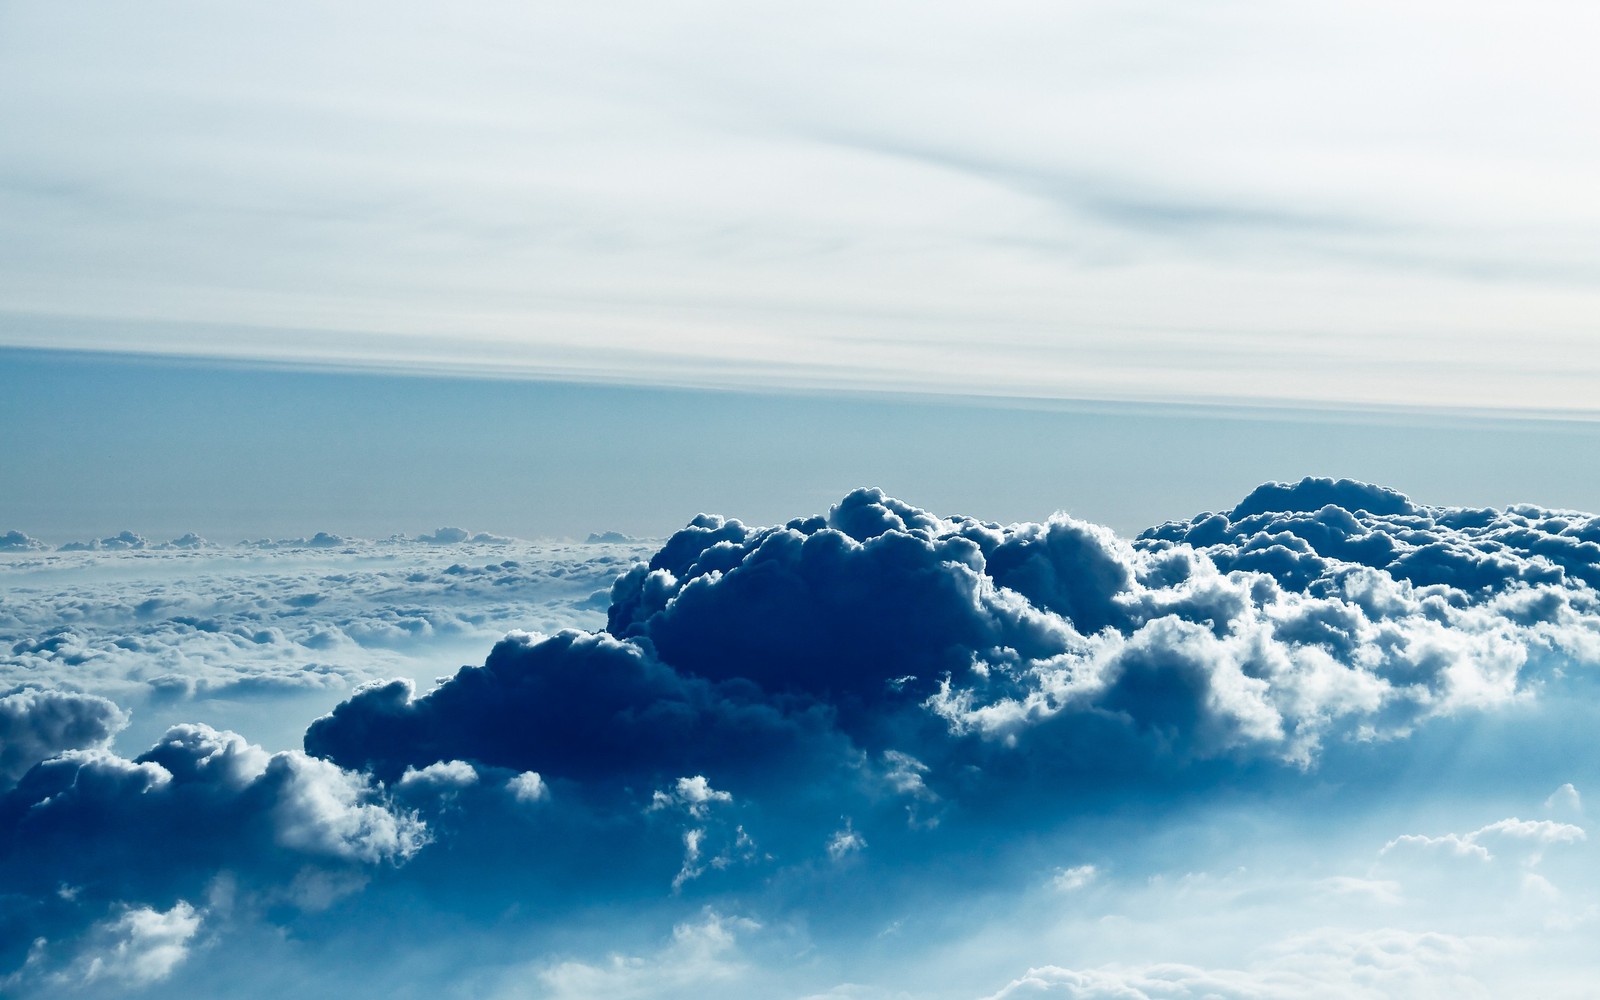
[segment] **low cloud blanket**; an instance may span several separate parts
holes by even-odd
[[[368,682],[308,726],[302,749],[273,753],[205,724],[180,724],[127,758],[108,749],[126,713],[100,696],[28,687],[0,698],[8,790],[0,798],[0,872],[11,908],[4,980],[19,995],[187,987],[227,996],[338,984],[331,952],[405,942],[409,968],[371,972],[391,995],[424,995],[448,982],[483,996],[1295,996],[1377,996],[1575,993],[1589,972],[1583,944],[1600,902],[1582,794],[1600,776],[1588,748],[1600,658],[1600,518],[1565,510],[1433,508],[1369,483],[1313,479],[1260,486],[1232,509],[1169,522],[1129,539],[1065,514],[1012,525],[930,513],[871,488],[853,491],[825,513],[762,528],[703,513],[612,582],[603,627],[511,632],[483,660],[428,685],[411,676]],[[281,956],[254,986],[227,979],[222,957],[251,941]],[[415,550],[475,542],[444,530],[414,543]]]

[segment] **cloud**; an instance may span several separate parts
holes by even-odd
[[[0,788],[12,784],[38,762],[64,751],[104,748],[127,723],[127,714],[112,702],[99,696],[34,689],[25,689],[0,697]]]
[[[1572,844],[1586,840],[1586,832],[1576,825],[1545,820],[1524,820],[1513,817],[1501,820],[1465,834],[1450,833],[1437,837],[1407,834],[1390,841],[1383,849],[1383,853],[1411,849],[1438,850],[1452,856],[1488,861],[1494,859],[1489,845],[1500,843],[1522,847],[1529,851],[1529,863],[1536,863],[1543,848],[1551,845]]]
[[[804,844],[829,844],[841,815],[854,816],[853,836],[915,852],[976,836],[989,812],[1026,809],[1042,824],[1087,808],[1078,796],[1195,793],[1239,779],[1284,784],[1315,781],[1327,766],[1363,770],[1426,730],[1514,711],[1571,684],[1584,691],[1600,661],[1600,603],[1586,578],[1594,519],[1522,507],[1508,512],[1419,507],[1396,492],[1356,482],[1310,479],[1260,487],[1232,511],[1169,523],[1131,540],[1060,514],[1040,524],[1002,525],[932,514],[874,490],[854,490],[826,514],[765,528],[702,514],[614,583],[604,632],[516,633],[427,693],[405,679],[369,685],[307,729],[306,752],[390,781],[447,761],[529,773],[601,811],[632,808],[689,803],[688,774],[736,799],[763,846],[804,857]],[[1448,566],[1493,566],[1466,579]],[[1487,831],[1462,850],[1486,850]]]
[[[1069,892],[1079,890],[1094,882],[1100,873],[1096,867],[1090,863],[1066,868],[1058,869],[1051,880],[1051,884],[1057,889],[1064,892]]]
[[[548,787],[537,772],[528,771],[520,773],[508,781],[507,790],[518,803],[538,802],[548,797]]]
[[[44,543],[20,531],[14,530],[9,530],[0,535],[0,551],[9,552],[19,552],[40,551],[47,547]]]
[[[163,981],[187,956],[191,941],[200,929],[201,917],[189,903],[180,901],[164,912],[149,907],[127,908],[118,917],[103,922],[92,929],[82,954],[70,969],[54,977],[65,985],[73,985],[75,981],[85,984],[107,981],[131,987],[140,987]]]
[[[151,543],[141,536],[131,531],[124,530],[118,534],[101,539],[69,542],[62,545],[59,550],[65,552],[90,551],[119,551],[142,550],[151,547]]]
[[[1288,1000],[1298,998],[1397,998],[1439,994],[1483,998],[1491,994],[1467,972],[1483,943],[1448,935],[1387,929],[1361,932],[1326,930],[1282,940],[1266,950],[1268,955],[1245,969],[1204,968],[1176,963],[1077,970],[1052,966],[1031,969],[985,1000],[1015,1000],[1026,997],[1059,997],[1074,1000]]]
[[[832,861],[839,862],[866,849],[868,845],[866,839],[854,829],[851,821],[847,817],[845,825],[830,836],[827,842],[827,855]]]
[[[522,771],[536,770],[548,780],[682,774],[704,761],[748,773],[787,754],[828,741],[827,715],[813,704],[766,701],[750,685],[720,684],[674,672],[638,644],[622,642],[607,635],[565,631],[549,638],[517,633],[498,644],[482,667],[465,667],[447,682],[422,697],[404,680],[368,686],[308,728],[305,743],[309,753],[385,775],[451,758]]]
[[[1548,2],[1513,26],[1476,7],[1440,25],[1435,4],[1400,4],[1376,33],[1366,8],[1197,7],[1173,14],[1173,34],[1152,36],[1106,4],[1015,6],[979,19],[958,4],[924,9],[909,40],[903,13],[885,10],[842,38],[835,8],[809,10],[777,25],[722,3],[680,18],[632,4],[623,28],[589,11],[492,8],[461,19],[449,40],[409,17],[378,25],[362,9],[342,13],[331,34],[372,41],[333,60],[301,19],[240,10],[154,39],[148,62],[116,46],[144,23],[112,4],[85,26],[47,10],[13,26],[25,53],[4,66],[5,90],[44,95],[6,111],[5,254],[15,262],[4,305],[19,312],[6,339],[56,349],[84,346],[488,371],[536,371],[748,387],[755,378],[786,384],[1235,399],[1274,393],[1326,399],[1590,408],[1593,215],[1584,209],[1595,149],[1572,135],[1564,101],[1596,83],[1579,40],[1593,29],[1587,10]],[[143,323],[47,322],[74,313],[149,319]],[[98,141],[121,133],[129,157],[105,164]],[[202,54],[228,47],[238,54],[224,73]],[[1517,67],[1504,79],[1484,80],[1481,66]],[[340,206],[339,213],[295,213],[305,204]],[[1404,156],[1386,137],[1411,132]],[[1453,364],[1436,363],[1448,337]]]
[[[732,802],[733,798],[730,793],[711,788],[703,775],[678,778],[671,791],[658,790],[652,794],[650,810],[681,808],[692,818],[703,819],[714,804]]]
[[[1579,816],[1583,815],[1582,799],[1580,794],[1571,782],[1565,782],[1544,801],[1543,808],[1548,812],[1552,812],[1564,815]]]
[[[595,625],[604,615],[590,600],[637,556],[639,546],[543,542],[430,544],[405,538],[321,547],[192,546],[27,554],[0,565],[8,597],[0,608],[0,693],[13,685],[96,693],[133,709],[133,738],[151,741],[165,727],[148,728],[144,720],[158,714],[173,722],[173,705],[192,699],[235,704],[296,703],[300,715],[279,734],[257,734],[280,745],[297,742],[305,720],[362,682],[400,675],[429,682],[443,670],[482,656],[482,651],[511,629]],[[258,725],[262,712],[236,711],[221,720],[229,726]]]
[[[427,841],[426,827],[414,817],[391,809],[379,788],[367,777],[295,751],[269,754],[233,733],[220,732],[200,723],[175,726],[156,745],[132,760],[97,750],[69,751],[35,765],[4,798],[3,822],[15,849],[5,868],[12,878],[114,886],[167,885],[175,874],[226,858],[268,864],[285,855],[359,863],[404,862]],[[51,859],[50,870],[25,874],[17,867],[26,857]]]
[[[764,528],[701,514],[637,565],[602,543],[546,551],[543,559],[405,539],[327,555],[325,567],[287,550],[241,550],[275,581],[221,574],[260,615],[259,631],[377,657],[394,647],[423,660],[441,621],[519,588],[570,599],[613,576],[604,627],[511,632],[481,661],[431,683],[406,676],[367,682],[305,729],[303,750],[273,752],[206,725],[177,726],[137,757],[97,747],[46,748],[0,804],[0,885],[25,904],[6,928],[6,969],[28,969],[27,941],[46,938],[39,976],[74,969],[89,940],[130,912],[192,905],[199,927],[165,983],[196,986],[235,943],[319,928],[335,950],[372,947],[388,933],[442,980],[484,993],[531,974],[547,992],[669,996],[690,989],[650,975],[682,957],[658,943],[672,926],[710,926],[693,913],[745,913],[771,943],[771,971],[724,948],[710,993],[970,996],[1386,996],[1497,991],[1537,958],[1563,983],[1597,897],[1577,788],[1588,784],[1600,607],[1586,576],[1594,519],[1566,511],[1436,509],[1366,484],[1313,480],[1260,488],[1234,509],[1167,523],[1131,540],[1065,515],[1011,526],[927,512],[874,490],[854,490],[825,514]],[[209,582],[127,593],[117,620],[186,628],[197,648],[244,625]],[[119,655],[89,613],[56,633],[23,635],[21,657],[91,670]],[[129,552],[39,556],[216,566],[240,555]],[[451,957],[442,927],[480,936],[479,951]],[[351,638],[383,621],[395,626],[394,646]],[[1507,805],[1463,818],[1458,803],[1491,796]],[[237,885],[233,908],[212,901],[224,880]],[[1547,936],[1517,953],[1530,927]],[[419,922],[396,931],[390,912]]]
[[[640,540],[616,531],[606,531],[597,533],[590,533],[585,540],[586,544],[631,544],[636,543]]]
[[[738,950],[739,937],[761,932],[761,923],[745,917],[731,916],[708,910],[700,918],[674,925],[669,941],[655,952],[645,956],[613,954],[601,965],[571,960],[538,969],[535,976],[543,989],[540,995],[551,998],[579,998],[583,1000],[668,995],[696,995],[703,989],[738,980],[747,970]]]
[[[35,765],[0,801],[0,884],[29,903],[8,914],[3,959],[10,965],[28,941],[69,941],[86,934],[88,952],[60,974],[89,981],[105,977],[133,982],[162,977],[182,958],[183,946],[199,926],[196,914],[183,900],[200,898],[223,876],[258,896],[293,902],[309,880],[359,876],[374,867],[405,864],[431,840],[430,830],[416,812],[398,807],[371,778],[294,751],[269,754],[236,735],[189,723],[172,728],[160,742],[131,761],[102,750],[70,750]]]
[[[319,531],[309,537],[302,537],[278,539],[258,539],[239,543],[247,547],[264,550],[283,549],[341,549],[351,547],[358,544],[359,540],[348,538],[331,532]]]

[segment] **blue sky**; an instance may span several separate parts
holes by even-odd
[[[854,486],[875,485],[936,507],[1002,521],[1035,519],[1059,509],[1132,533],[1167,519],[1230,506],[1257,483],[1318,473],[1383,482],[1429,502],[1503,506],[1524,501],[1585,510],[1596,505],[1595,469],[1580,457],[1600,449],[1600,422],[1449,414],[1396,407],[1383,411],[969,398],[879,393],[714,390],[266,366],[208,360],[0,349],[0,417],[15,434],[0,458],[0,505],[11,528],[60,544],[130,530],[166,540],[191,531],[218,542],[330,532],[377,538],[453,525],[525,537],[575,537],[610,530],[651,538],[668,534],[698,511],[731,511],[762,524],[824,508]]]
[[[1593,995],[1600,892],[1593,827],[1600,611],[1600,311],[1596,10],[1583,4],[1277,3],[730,4],[0,3],[0,995],[34,998],[327,995],[545,1000],[1270,1000]]]

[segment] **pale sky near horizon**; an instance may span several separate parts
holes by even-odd
[[[443,372],[490,371],[656,385],[886,391],[1138,401],[1218,401],[1595,413],[1600,362],[1600,204],[1592,180],[1600,166],[1600,72],[1590,52],[1600,19],[1592,5],[1545,0],[1516,7],[1430,3],[1131,5],[1127,3],[831,6],[486,4],[0,4],[0,346],[188,354]]]
[[[374,539],[450,526],[532,538],[617,530],[637,536],[666,536],[703,510],[766,525],[825,510],[856,486],[876,486],[933,511],[999,521],[1038,520],[1059,509],[1130,535],[1164,521],[1231,507],[1262,481],[1347,476],[1402,490],[1424,504],[1504,507],[1515,502],[1592,511],[1600,506],[1600,486],[1591,456],[1600,452],[1600,421],[1466,417],[1425,413],[1109,403],[1060,403],[789,391],[750,392],[276,367],[142,356],[0,349],[0,423],[11,435],[0,455],[0,531],[19,530],[55,545],[133,530],[157,543],[192,531],[219,543],[262,537],[307,537],[319,530]]]

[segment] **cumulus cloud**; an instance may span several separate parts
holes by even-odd
[[[540,801],[548,797],[548,789],[538,772],[527,771],[516,775],[507,781],[506,789],[518,803],[530,803]]]
[[[506,536],[500,536],[485,532],[473,532],[457,527],[441,527],[432,533],[415,536],[415,541],[425,544],[438,545],[460,545],[466,543],[477,545],[504,545],[513,544],[516,540]]]
[[[90,551],[118,551],[141,550],[151,547],[151,543],[141,536],[131,531],[125,530],[116,535],[104,538],[69,542],[62,545],[60,551],[67,552]]]
[[[1563,784],[1544,801],[1543,808],[1547,811],[1563,815],[1579,816],[1583,815],[1582,797],[1576,787],[1572,783],[1568,782]]]
[[[754,687],[680,675],[654,657],[646,646],[571,630],[549,637],[516,633],[496,646],[482,667],[463,667],[451,680],[421,697],[406,680],[368,686],[307,729],[307,752],[389,777],[443,759],[459,759],[554,777],[584,780],[684,773],[711,762],[747,773],[803,746],[827,748],[827,715],[814,705],[766,701]]]
[[[827,856],[837,863],[866,849],[868,845],[864,836],[854,828],[851,820],[847,817],[845,825],[833,833],[827,840]]]
[[[451,913],[552,921],[592,903],[682,923],[682,906],[728,906],[803,927],[860,956],[885,925],[934,951],[962,933],[917,916],[957,898],[994,914],[1007,890],[1021,900],[1007,927],[1039,927],[1040,940],[1147,940],[1113,929],[1156,925],[1157,902],[1129,913],[1134,891],[1187,911],[1256,908],[1260,921],[1228,928],[1254,942],[1292,938],[1212,960],[1157,947],[1116,959],[1039,955],[1003,966],[964,996],[1385,996],[1480,987],[1459,946],[1482,928],[1435,920],[1427,901],[1515,897],[1517,918],[1571,937],[1591,906],[1578,787],[1593,769],[1564,750],[1591,715],[1600,647],[1596,519],[1564,511],[1435,509],[1365,483],[1309,480],[1261,487],[1233,509],[1168,523],[1130,539],[1064,515],[1011,526],[924,511],[875,490],[854,490],[826,513],[764,528],[702,514],[635,565],[623,543],[576,544],[536,563],[446,532],[331,554],[321,576],[297,570],[245,594],[256,619],[222,606],[216,582],[127,594],[125,620],[188,630],[182,642],[273,645],[423,656],[451,613],[465,638],[537,605],[519,590],[579,605],[609,575],[606,615],[504,635],[481,661],[430,683],[419,673],[368,681],[304,730],[303,751],[273,753],[206,726],[175,727],[151,751],[126,760],[96,743],[40,747],[0,809],[8,839],[0,876],[33,907],[16,928],[59,927],[70,942],[138,907],[168,914],[179,899],[197,903],[220,871],[234,872],[245,892],[319,914],[426,897]],[[13,658],[92,671],[126,653],[85,615],[49,630],[13,625]],[[549,991],[645,991],[630,974],[649,960],[572,954],[537,965]],[[1395,804],[1493,778],[1499,787],[1537,779],[1538,795],[1464,822]],[[1352,857],[1327,850],[1354,814],[1380,801],[1397,814]],[[1217,856],[1253,847],[1299,875],[1220,878]],[[311,566],[303,550],[240,550],[274,568]],[[217,553],[84,553],[84,559],[213,560]],[[1527,759],[1491,761],[1506,744],[1526,748]],[[1283,828],[1270,838],[1255,825],[1282,814]],[[1288,929],[1270,915],[1313,914]]]
[[[368,685],[307,729],[306,752],[403,788],[444,765],[491,771],[517,801],[515,775],[534,773],[577,840],[550,839],[547,856],[590,878],[620,873],[611,855],[585,848],[581,829],[635,838],[639,874],[658,879],[666,834],[627,816],[678,815],[675,890],[704,892],[710,872],[753,878],[864,855],[923,859],[985,843],[1001,821],[1042,829],[1131,797],[1197,795],[1241,781],[1313,788],[1320,781],[1360,780],[1368,767],[1456,719],[1507,715],[1575,684],[1582,691],[1600,657],[1600,604],[1583,571],[1592,521],[1572,514],[1422,508],[1390,490],[1342,481],[1313,480],[1260,488],[1232,511],[1170,523],[1131,540],[1060,514],[1040,524],[1002,525],[929,513],[870,489],[852,492],[826,514],[764,528],[701,514],[613,584],[605,630],[514,634],[430,691],[404,679]],[[1435,845],[1485,857],[1503,843],[1555,844],[1556,833],[1503,823]],[[1439,582],[1434,566],[1491,563],[1493,572]],[[1087,885],[1099,869],[1084,865],[1059,884]],[[1435,843],[1400,837],[1388,853]],[[1351,771],[1326,772],[1329,750]]]
[[[1451,856],[1489,861],[1493,859],[1491,845],[1500,844],[1524,848],[1531,863],[1537,863],[1543,847],[1581,842],[1586,839],[1586,832],[1579,826],[1547,820],[1524,820],[1513,817],[1495,822],[1465,834],[1448,833],[1440,836],[1406,834],[1391,840],[1384,848],[1384,853],[1411,850],[1439,851]]]
[[[1164,525],[1130,541],[1069,517],[1011,526],[933,515],[873,490],[857,490],[826,514],[765,529],[703,514],[614,584],[605,633],[520,637],[425,697],[398,685],[370,688],[311,728],[310,751],[385,774],[451,757],[589,779],[636,780],[640,764],[737,769],[746,753],[776,756],[772,740],[759,749],[739,737],[794,728],[802,717],[882,759],[898,791],[942,799],[961,768],[1034,768],[1066,774],[1103,769],[1109,740],[1134,769],[1215,758],[1264,759],[1312,770],[1326,742],[1400,738],[1433,719],[1518,703],[1572,672],[1586,677],[1600,661],[1600,604],[1587,578],[1600,556],[1600,526],[1587,517],[1522,508],[1504,512],[1419,507],[1397,493],[1346,480],[1264,485],[1232,511]]]
[[[704,819],[712,806],[719,803],[731,803],[733,798],[730,793],[712,788],[703,775],[678,778],[672,790],[658,790],[652,795],[651,811],[678,807],[695,819]]]
[[[108,980],[124,986],[139,987],[163,981],[186,958],[191,941],[200,929],[201,919],[192,905],[181,900],[164,912],[147,906],[126,908],[120,915],[96,925],[91,931],[83,953],[68,971],[58,974],[56,978],[69,986],[75,981],[87,984]]]
[[[270,754],[234,734],[193,723],[172,728],[159,743],[131,760],[100,750],[70,750],[35,765],[0,801],[0,885],[31,902],[7,915],[4,958],[15,962],[15,949],[25,942],[82,936],[122,941],[94,952],[63,975],[128,979],[159,978],[182,957],[182,946],[198,927],[193,910],[156,908],[162,899],[199,897],[223,872],[252,891],[293,899],[293,887],[317,871],[332,877],[408,861],[430,841],[430,831],[416,812],[397,807],[371,778],[295,751]],[[108,922],[96,917],[108,907],[122,909]]]
[[[64,751],[103,748],[127,724],[127,714],[110,700],[94,695],[32,689],[25,689],[0,697],[0,788],[12,784],[36,763]]]
[[[199,723],[173,727],[160,742],[132,760],[103,751],[69,751],[35,765],[0,802],[0,816],[12,848],[3,864],[11,878],[105,885],[167,884],[175,869],[205,868],[209,859],[247,856],[256,849],[263,859],[289,854],[367,863],[405,861],[427,842],[427,829],[416,817],[392,810],[371,779],[293,750],[269,754],[237,734],[218,731]],[[50,871],[22,871],[45,859],[51,859]]]
[[[48,547],[44,543],[18,530],[9,530],[0,535],[0,551],[7,552],[18,552],[39,551]]]

